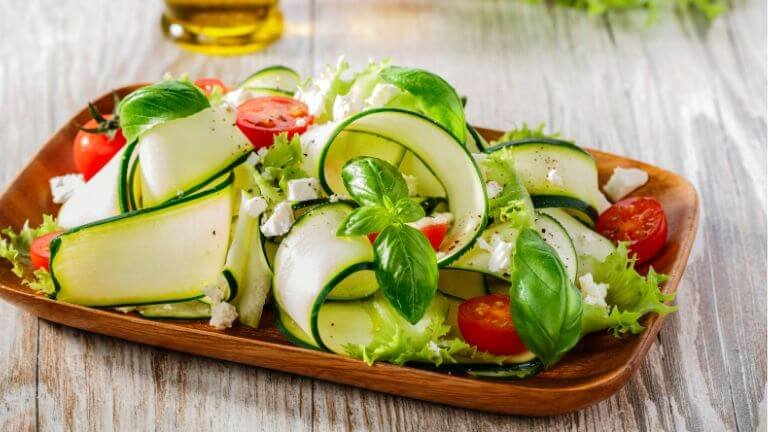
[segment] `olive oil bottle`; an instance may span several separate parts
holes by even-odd
[[[278,0],[165,0],[166,7],[161,23],[165,35],[185,49],[215,55],[237,55],[262,49],[280,37],[283,30],[283,19]]]

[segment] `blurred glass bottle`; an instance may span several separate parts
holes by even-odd
[[[208,54],[229,55],[241,54],[262,49],[281,36],[283,29],[283,17],[279,7],[279,0],[165,0],[166,9],[162,17],[162,27],[166,36],[185,49]]]

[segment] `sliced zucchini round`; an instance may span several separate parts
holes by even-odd
[[[575,217],[567,213],[564,209],[549,208],[539,210],[540,213],[546,214],[557,220],[564,229],[568,232],[580,261],[587,257],[591,257],[601,262],[611,253],[615,250],[613,243],[609,240],[582,223]],[[583,271],[580,265],[579,273]]]
[[[317,326],[317,321],[320,308],[330,293],[349,276],[361,270],[369,270],[373,261],[373,249],[366,236],[352,237],[338,237],[335,232],[343,219],[352,211],[352,207],[344,203],[332,203],[317,207],[298,219],[280,244],[275,257],[273,284],[275,301],[279,306],[296,324],[301,330],[312,338],[314,345],[323,347]],[[351,297],[355,287],[361,288],[358,295],[362,297],[368,295],[369,286],[350,284],[344,295]]]
[[[211,314],[211,309],[209,304],[196,300],[191,301],[138,306],[136,310],[142,317],[153,319],[169,319],[190,320],[210,318]]]
[[[544,213],[538,212],[537,211],[534,224],[542,239],[556,251],[565,268],[570,280],[575,283],[578,272],[579,262],[574,243],[565,228],[554,218]]]
[[[108,163],[81,187],[77,189],[71,197],[60,208],[57,218],[59,226],[66,228],[73,228],[121,214],[121,169],[124,156],[129,146],[125,146],[116,153]]]
[[[273,96],[292,97],[294,93],[275,88],[263,87],[247,87],[247,89],[253,97]]]
[[[118,184],[118,195],[120,212],[125,213],[136,209],[135,205],[135,200],[133,196],[134,190],[135,170],[137,167],[138,152],[135,151],[139,140],[135,140],[127,145],[125,151],[121,157]]]
[[[227,106],[207,108],[193,115],[159,124],[143,134],[139,141],[138,153],[141,164],[142,198],[144,207],[150,207],[182,195],[186,195],[201,189],[225,174],[241,163],[253,149],[248,140],[234,125],[236,115],[235,110]]]
[[[535,207],[566,207],[580,214],[585,221],[593,221],[597,219],[599,204],[598,174],[596,163],[589,153],[570,142],[549,138],[532,138],[502,143],[486,149],[486,154],[510,148],[515,158],[515,167],[526,188],[530,194]]]
[[[395,108],[380,108],[364,111],[352,116],[336,126],[325,141],[315,138],[313,144],[319,148],[305,150],[323,187],[329,195],[334,194],[344,197],[348,195],[341,178],[341,170],[346,162],[356,156],[371,156],[380,158],[397,165],[403,156],[403,149],[418,160],[440,183],[454,217],[454,222],[448,233],[441,249],[438,264],[442,267],[454,261],[470,248],[487,223],[488,207],[484,183],[474,160],[464,146],[454,138],[452,134],[430,119],[420,114]]]
[[[238,88],[266,88],[273,89],[289,93],[291,95],[295,93],[301,80],[300,75],[295,71],[287,66],[275,65],[260,70],[252,74],[238,85]]]
[[[485,286],[483,273],[446,268],[439,270],[438,290],[443,294],[463,300],[487,294]]]
[[[471,126],[467,123],[467,141],[466,146],[468,150],[474,153],[479,153],[485,151],[489,146],[488,142]]]
[[[226,256],[231,220],[232,176],[228,180],[209,190],[148,209],[135,211],[75,228],[62,234],[51,243],[51,258],[50,271],[55,288],[55,298],[61,301],[88,306],[115,306],[164,303],[192,300],[203,297],[203,287],[218,282]]]

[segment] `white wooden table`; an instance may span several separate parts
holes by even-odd
[[[449,408],[265,370],[169,352],[86,333],[42,321],[0,302],[0,430],[182,430],[489,430],[766,430],[766,1],[738,1],[734,11],[710,25],[688,15],[663,14],[658,24],[645,28],[641,14],[595,19],[577,11],[511,1],[283,1],[288,26],[284,38],[264,52],[244,57],[214,58],[183,52],[162,38],[159,27],[161,1],[116,1],[12,0],[4,2],[0,15],[0,186],[4,187],[49,136],[90,98],[127,83],[157,80],[166,72],[219,77],[233,83],[259,67],[281,62],[309,75],[342,54],[359,66],[369,58],[392,57],[396,63],[424,67],[443,75],[468,97],[468,117],[474,124],[502,128],[543,121],[579,143],[640,159],[680,173],[695,183],[701,196],[702,215],[699,233],[678,297],[680,311],[669,318],[639,372],[616,396],[584,411],[555,418],[515,418]]]

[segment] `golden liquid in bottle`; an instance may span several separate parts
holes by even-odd
[[[228,55],[242,54],[262,49],[281,36],[283,29],[283,17],[277,0],[165,0],[166,8],[162,18],[162,25],[165,35],[185,49],[209,54]]]

